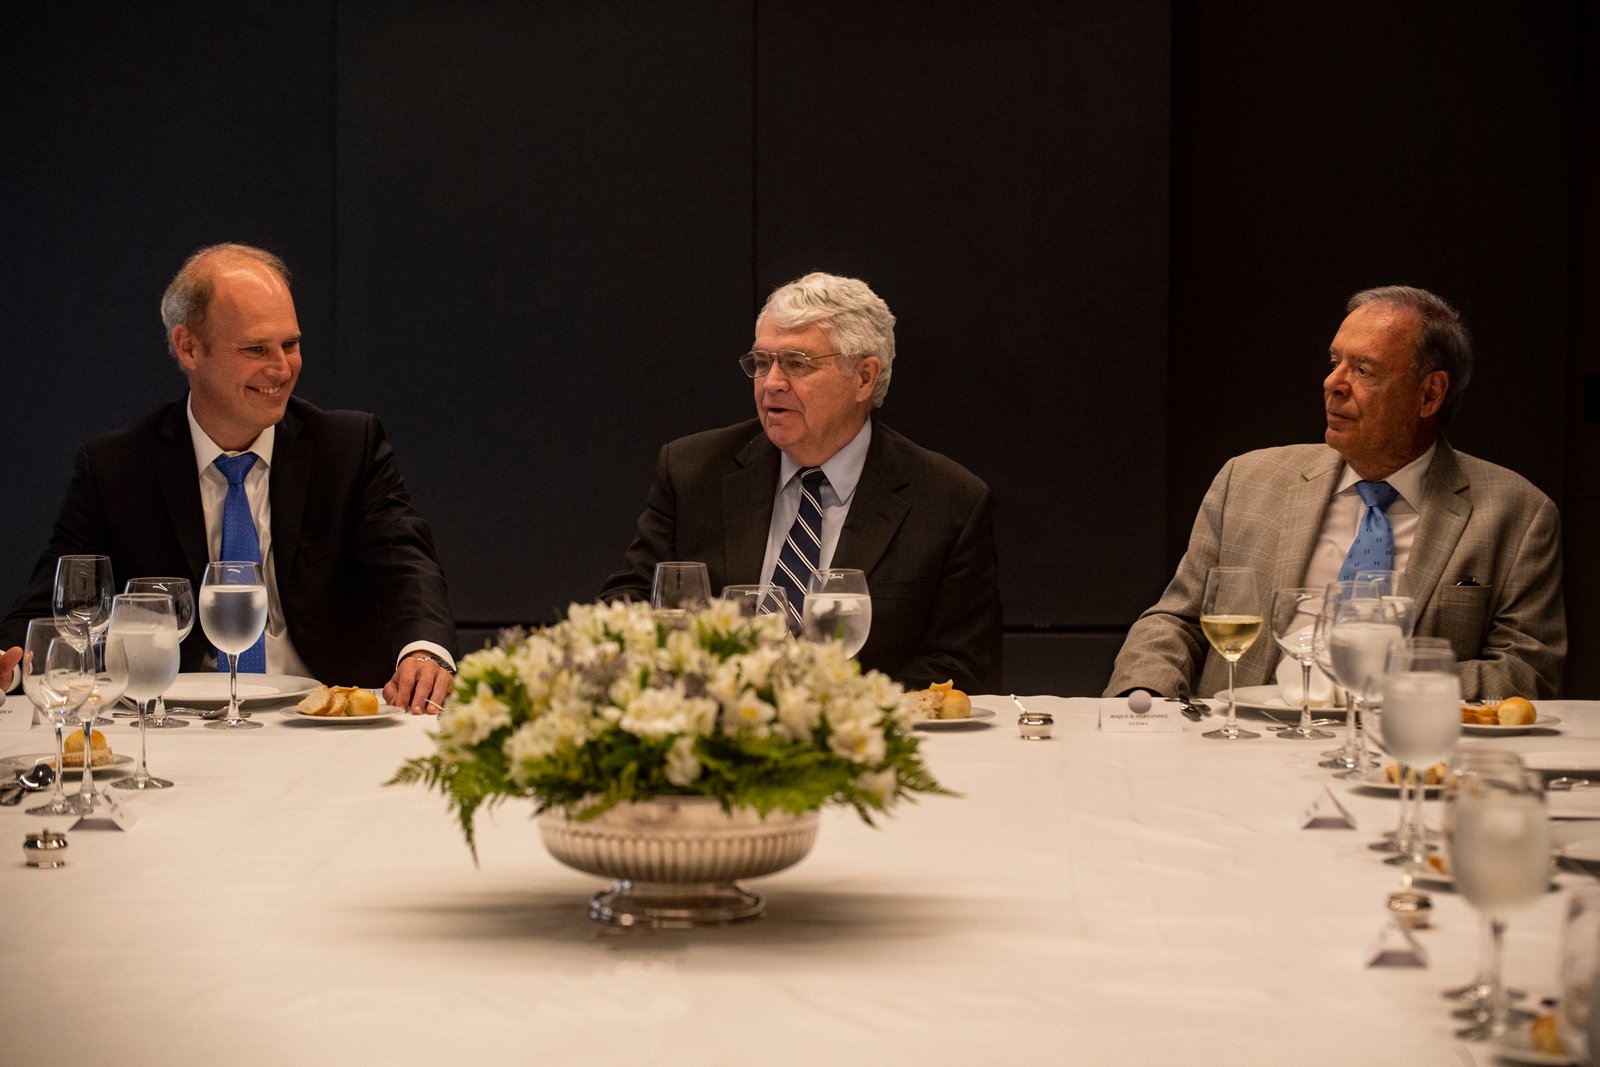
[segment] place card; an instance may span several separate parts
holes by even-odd
[[[120,801],[109,789],[99,794],[100,802],[93,813],[83,815],[72,825],[71,829],[104,829],[129,830],[136,824],[138,818],[134,810]]]
[[[1103,733],[1177,733],[1183,730],[1177,702],[1159,699],[1148,701],[1148,710],[1141,713],[1130,707],[1130,698],[1102,698],[1099,707],[1099,727]],[[1135,694],[1145,696],[1148,700],[1148,694]]]
[[[1367,955],[1366,967],[1428,967],[1428,957],[1425,949],[1416,939],[1411,929],[1398,917],[1389,917]]]
[[[1324,785],[1313,801],[1302,814],[1301,829],[1356,829],[1356,819],[1332,792],[1328,786]]]

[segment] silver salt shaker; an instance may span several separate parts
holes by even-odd
[[[66,835],[46,830],[38,834],[26,834],[23,847],[26,866],[44,869],[63,867],[66,862],[65,855],[67,844]]]
[[[1021,736],[1023,740],[1032,741],[1050,740],[1053,728],[1053,716],[1046,712],[1026,711],[1017,718]]]

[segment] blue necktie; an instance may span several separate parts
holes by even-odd
[[[778,558],[771,581],[785,590],[789,609],[788,625],[792,632],[798,633],[801,627],[801,613],[808,582],[818,567],[821,547],[821,529],[820,491],[827,483],[826,476],[820,467],[804,468],[800,473],[801,497],[797,513]]]
[[[219,455],[213,463],[229,482],[223,506],[221,552],[221,560],[261,563],[259,538],[244,487],[244,479],[259,458],[253,453],[244,453],[236,456]],[[241,673],[264,673],[266,669],[264,635],[239,656],[238,668]],[[224,672],[228,670],[227,654],[217,650],[218,670]]]
[[[1392,527],[1386,515],[1387,508],[1398,498],[1398,491],[1385,481],[1360,481],[1354,486],[1366,506],[1355,538],[1338,575],[1340,581],[1351,581],[1358,571],[1394,569],[1394,548]]]

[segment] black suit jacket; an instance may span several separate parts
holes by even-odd
[[[455,652],[456,638],[444,580],[427,523],[413,510],[384,430],[375,415],[350,411],[325,411],[294,397],[277,428],[269,486],[276,581],[288,631],[301,658],[319,679],[336,684],[380,685],[392,675],[399,650],[411,641],[428,640]],[[80,449],[69,492],[27,592],[0,626],[0,648],[21,644],[28,618],[50,614],[50,596],[57,557],[75,552],[109,555],[119,591],[129,577],[189,576],[197,592],[209,559],[195,458],[183,400],[161,408],[132,427],[92,441]],[[182,670],[198,670],[209,646],[198,622],[181,649]]]
[[[833,557],[833,565],[864,570],[873,602],[873,624],[859,661],[913,688],[949,679],[970,693],[1001,690],[1001,618],[993,528],[994,498],[986,485],[963,467],[876,422],[864,467]],[[760,581],[781,459],[756,420],[675,440],[660,450],[655,478],[622,570],[608,578],[602,596],[648,598],[657,561],[690,560],[706,563],[714,595],[727,585]]]

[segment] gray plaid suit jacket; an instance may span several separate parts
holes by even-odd
[[[1555,696],[1566,650],[1559,515],[1553,503],[1526,479],[1504,468],[1455,451],[1441,438],[1424,483],[1424,496],[1407,572],[1420,611],[1416,634],[1449,638],[1460,664],[1466,697]],[[1256,570],[1265,607],[1274,589],[1300,586],[1344,461],[1328,446],[1305,444],[1261,450],[1233,458],[1214,479],[1197,516],[1186,553],[1163,596],[1134,623],[1117,658],[1106,696],[1145,686],[1171,695],[1181,679],[1194,684],[1206,696],[1227,687],[1227,662],[1210,649],[1199,628],[1198,616],[1207,570],[1214,566],[1250,566]],[[1266,634],[1238,661],[1236,682],[1242,686],[1271,682],[1280,652]]]

